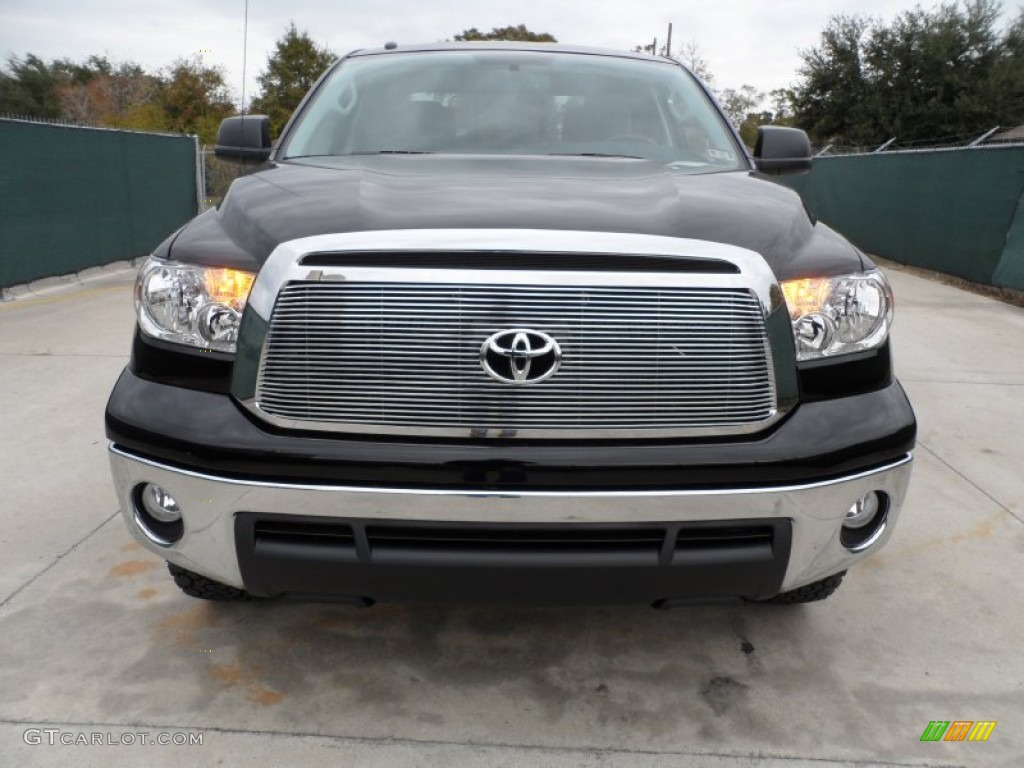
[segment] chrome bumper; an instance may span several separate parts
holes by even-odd
[[[546,523],[626,523],[680,521],[719,521],[758,518],[790,518],[793,524],[791,555],[781,589],[793,589],[845,569],[885,544],[899,515],[909,481],[912,458],[910,453],[887,466],[827,481],[777,487],[648,491],[524,491],[420,490],[275,483],[224,478],[181,469],[140,458],[111,445],[110,456],[114,482],[126,524],[138,543],[169,561],[232,586],[243,587],[235,546],[234,515],[242,512],[352,518],[370,518],[431,521]],[[184,515],[184,535],[169,547],[155,542],[136,522],[132,490],[140,483],[158,483],[175,497]],[[841,546],[839,534],[845,511],[864,494],[872,490],[885,492],[891,500],[885,526],[867,549],[854,553]]]

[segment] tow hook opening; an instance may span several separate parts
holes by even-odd
[[[860,552],[869,548],[880,538],[886,527],[890,501],[886,492],[874,490],[866,493],[846,511],[840,533],[840,541],[845,548],[852,552]]]

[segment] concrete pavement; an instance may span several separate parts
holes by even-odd
[[[1020,610],[1024,567],[1024,310],[898,271],[890,271],[899,304],[894,339],[898,372],[918,412],[922,430],[914,478],[901,522],[889,546],[853,571],[837,594],[824,603],[793,608],[746,605],[705,606],[661,612],[642,607],[608,608],[381,606],[366,611],[327,605],[216,605],[188,599],[171,582],[160,560],[137,548],[117,517],[106,461],[101,410],[127,355],[133,322],[130,273],[107,275],[86,284],[0,304],[0,760],[0,765],[188,765],[661,766],[1021,765],[1024,757],[1024,613]],[[998,725],[987,743],[920,743],[929,720],[996,720]],[[203,745],[140,746],[140,734],[202,734]],[[104,744],[61,745],[91,738],[96,732]]]

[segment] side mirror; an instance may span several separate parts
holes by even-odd
[[[246,115],[224,118],[219,128],[215,148],[215,157],[240,162],[262,162],[268,159],[271,152],[270,129],[269,117],[262,115]]]
[[[774,126],[759,126],[754,154],[755,166],[763,173],[774,175],[783,175],[805,173],[811,169],[811,155],[809,138],[803,130],[788,127]]]

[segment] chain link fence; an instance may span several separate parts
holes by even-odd
[[[200,151],[200,165],[202,176],[201,188],[203,192],[200,202],[200,208],[203,212],[219,205],[230,185],[234,180],[244,173],[242,165],[220,159],[215,156],[214,146],[204,145]]]
[[[946,136],[920,140],[903,140],[898,137],[893,137],[883,143],[874,145],[847,145],[836,143],[827,143],[816,146],[812,150],[815,157],[820,157],[919,151],[924,152],[998,146],[1024,145],[1024,126],[1007,130],[997,126],[986,131],[967,134]]]

